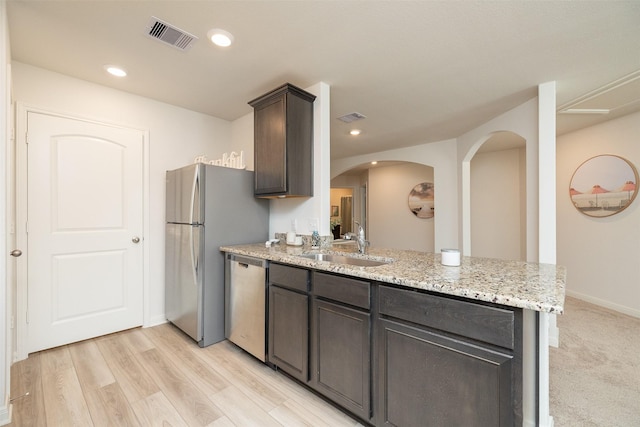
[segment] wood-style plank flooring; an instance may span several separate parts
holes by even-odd
[[[14,364],[11,369],[11,397],[13,405],[12,426],[56,427],[61,426],[298,426],[356,426],[360,424],[308,390],[268,367],[227,341],[200,349],[192,340],[169,323],[151,328],[130,330],[32,354],[25,360]]]

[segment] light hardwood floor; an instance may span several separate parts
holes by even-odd
[[[11,426],[83,426],[353,426],[362,425],[308,390],[258,361],[227,341],[202,349],[172,325],[166,324],[151,328],[130,330],[33,354],[11,367],[11,397],[13,401],[13,420]]]

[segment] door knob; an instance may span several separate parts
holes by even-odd
[[[18,249],[15,249],[10,252],[10,254],[11,256],[16,257],[20,257],[22,255],[22,251]]]
[[[140,242],[140,238],[136,236],[132,238],[132,242],[137,244],[138,243]]]

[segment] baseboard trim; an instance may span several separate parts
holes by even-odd
[[[628,315],[633,317],[640,318],[640,310],[635,309],[621,305],[585,294],[573,291],[566,290],[566,295],[572,297],[603,307],[609,309]]]
[[[159,315],[161,316],[154,316],[154,317],[150,319],[149,324],[147,324],[143,325],[144,328],[151,327],[166,323],[168,322],[165,316],[163,315]]]
[[[6,425],[10,423],[11,421],[11,415],[12,406],[8,401],[8,396],[7,398],[7,402],[4,403],[4,406],[0,407],[0,426]]]

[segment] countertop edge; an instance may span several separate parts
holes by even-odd
[[[351,253],[347,255],[372,259],[393,259],[393,263],[378,267],[360,267],[313,260],[299,256],[303,253],[314,252],[345,253],[342,249],[338,250],[329,248],[318,251],[309,247],[295,248],[278,245],[267,247],[263,244],[221,246],[220,251],[241,255],[322,271],[382,282],[414,289],[424,290],[449,295],[552,314],[563,314],[564,307],[566,271],[564,267],[555,265],[469,257],[463,257],[461,267],[446,267],[439,265],[440,254],[412,251],[379,249],[366,256]],[[509,289],[501,292],[502,287]],[[416,262],[416,256],[422,264]]]

